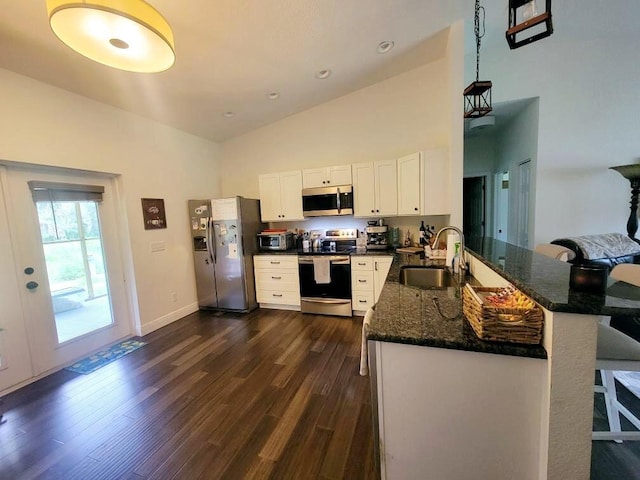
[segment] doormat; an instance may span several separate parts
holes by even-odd
[[[81,360],[70,366],[65,368],[65,370],[81,374],[88,374],[130,353],[147,344],[145,342],[134,340],[127,340],[114,345],[106,350],[98,352],[88,357]]]

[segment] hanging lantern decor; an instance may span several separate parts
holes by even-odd
[[[484,8],[480,6],[479,0],[475,0],[474,31],[476,41],[476,80],[466,87],[464,91],[465,105],[464,118],[475,118],[484,116],[492,111],[491,100],[491,93],[492,81],[479,81],[479,73],[480,51],[481,39],[484,35],[485,31],[484,24],[485,13]],[[482,24],[480,21],[480,12],[482,12]]]
[[[553,33],[552,17],[551,12],[551,0],[509,0],[509,27],[506,33],[506,39],[511,49],[518,48],[549,36]]]

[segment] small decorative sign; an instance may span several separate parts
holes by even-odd
[[[158,229],[162,229],[167,227],[164,203],[164,199],[157,199],[141,198],[142,204],[144,224],[145,230]]]

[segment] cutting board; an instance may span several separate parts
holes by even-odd
[[[401,253],[417,254],[422,252],[423,251],[423,247],[401,247],[396,249],[396,252]]]

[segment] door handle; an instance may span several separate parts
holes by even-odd
[[[33,281],[31,281],[26,284],[26,288],[30,290],[34,290],[35,289],[39,286],[37,282]]]

